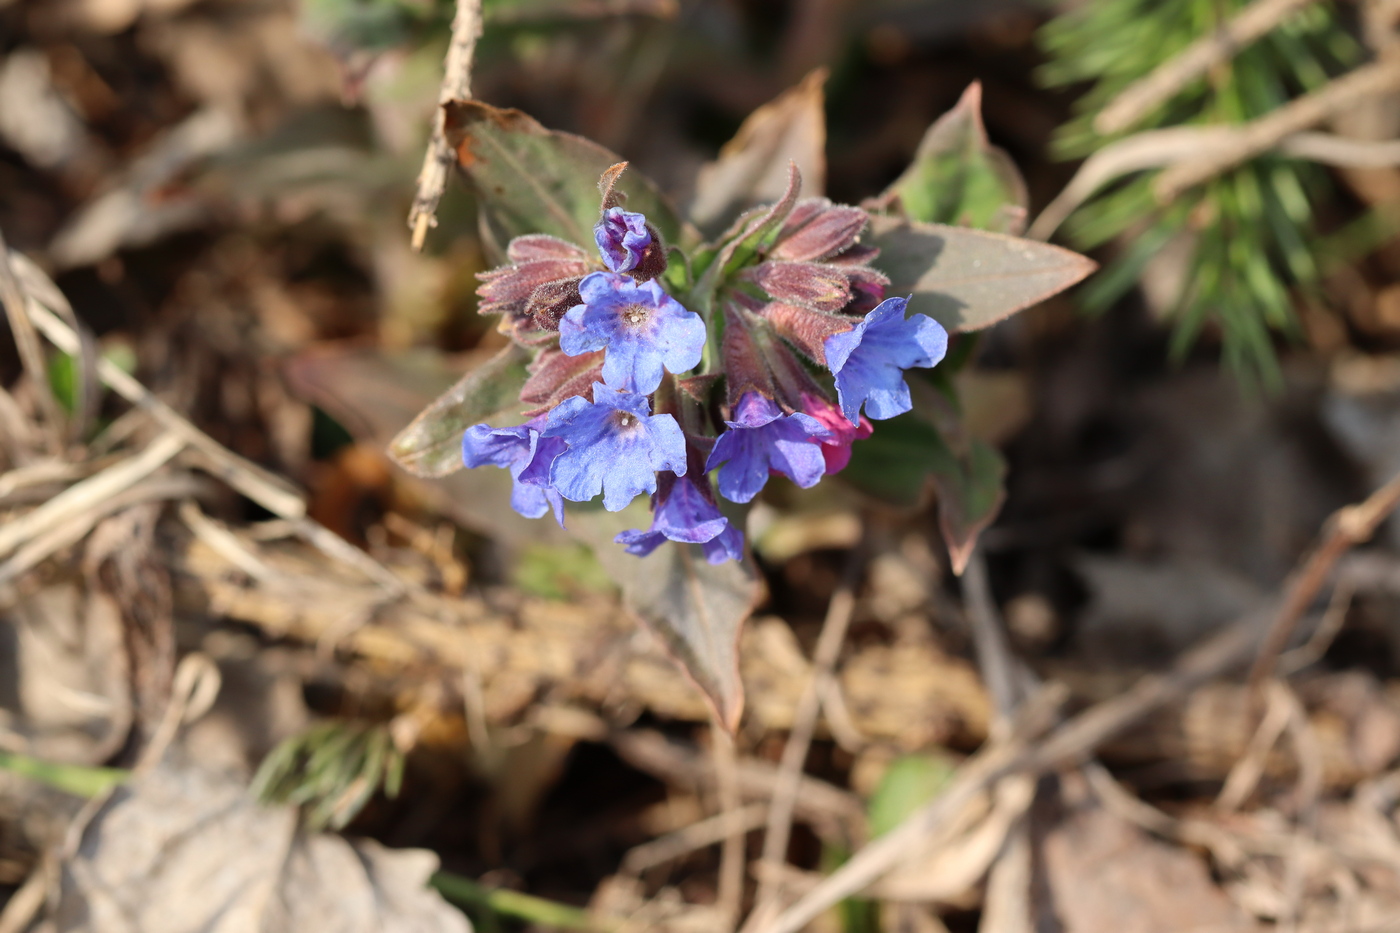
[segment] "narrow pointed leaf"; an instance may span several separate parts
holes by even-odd
[[[1025,229],[1028,203],[1027,187],[1017,167],[1006,153],[989,142],[981,114],[981,83],[970,84],[955,107],[929,127],[909,167],[887,190],[879,201],[888,206],[896,202],[904,215],[914,220],[962,225],[1016,235]]]
[[[996,233],[885,216],[872,216],[870,229],[863,241],[882,250],[873,264],[892,279],[888,295],[911,295],[910,310],[930,315],[952,331],[973,331],[988,327],[1079,282],[1096,268],[1094,261],[1061,247]]]
[[[764,593],[750,558],[713,565],[706,563],[701,546],[666,542],[646,559],[630,555],[611,540],[621,530],[649,526],[651,516],[641,497],[625,510],[614,514],[591,508],[571,509],[568,516],[569,529],[582,540],[593,545],[597,559],[622,590],[625,603],[663,644],[667,651],[702,692],[719,722],[732,732],[737,728],[745,700],[738,665],[738,643],[743,625]]]
[[[547,129],[520,110],[496,108],[478,101],[456,101],[445,104],[448,138],[457,155],[458,165],[476,190],[484,219],[495,239],[504,243],[517,236],[544,232],[576,244],[592,245],[592,228],[600,214],[599,178],[622,158],[584,137]],[[630,167],[617,182],[614,190],[626,195],[626,209],[643,213],[668,243],[685,245],[693,238],[685,237],[681,222],[654,184],[638,171]]]
[[[787,187],[790,163],[795,164],[804,179],[809,197],[823,194],[826,169],[825,153],[826,135],[823,88],[827,75],[826,68],[812,71],[802,82],[751,113],[734,137],[721,150],[717,160],[701,168],[690,212],[692,221],[713,236],[748,208],[761,203],[780,200]]]
[[[462,437],[468,427],[504,413],[515,413],[520,409],[519,394],[527,376],[525,368],[526,352],[515,344],[510,344],[486,362],[469,372],[425,409],[393,439],[389,448],[391,455],[405,469],[417,476],[431,478],[445,476],[463,468],[461,451]]]

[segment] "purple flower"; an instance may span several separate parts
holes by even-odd
[[[910,393],[902,371],[914,367],[933,367],[943,358],[947,347],[947,333],[940,324],[922,313],[906,317],[907,299],[895,297],[883,301],[850,330],[828,336],[824,345],[827,364],[835,376],[835,383],[842,412],[851,424],[857,424],[863,403],[867,417],[878,420],[892,418],[913,408]]]
[[[706,337],[704,321],[664,292],[654,280],[639,285],[627,276],[597,271],[583,279],[579,286],[583,304],[572,307],[560,322],[560,349],[571,356],[606,348],[602,372],[604,382],[613,387],[644,394],[652,393],[660,384],[664,368],[675,374],[688,370],[699,364]]]
[[[710,492],[708,482],[701,478],[697,481],[693,475],[683,478],[662,477],[660,488],[653,502],[654,515],[651,527],[648,531],[634,530],[624,531],[615,538],[616,542],[625,545],[628,553],[641,557],[649,556],[665,539],[690,544],[702,544],[707,561],[716,564],[742,557],[743,536],[719,511]]]
[[[561,438],[569,446],[555,457],[549,468],[549,482],[566,500],[587,501],[604,492],[603,505],[609,511],[620,511],[637,495],[656,491],[656,471],[669,470],[681,476],[687,471],[684,435],[674,418],[669,414],[651,415],[646,396],[620,391],[598,382],[593,385],[593,402],[577,396],[565,400],[549,413],[543,439]]]
[[[546,419],[540,417],[517,427],[494,428],[484,423],[468,428],[463,437],[463,461],[466,467],[473,468],[487,464],[509,469],[513,483],[511,506],[520,514],[530,518],[539,518],[552,509],[557,522],[563,527],[563,509],[560,494],[549,484],[549,470],[554,459],[565,450],[565,442],[555,438],[544,438],[540,435]]]
[[[637,267],[646,249],[653,241],[644,214],[624,211],[621,207],[611,207],[604,212],[602,218],[594,227],[594,237],[605,264],[612,271],[618,273],[631,271]]]
[[[707,470],[719,466],[718,483],[721,494],[733,502],[750,502],[764,486],[771,471],[785,474],[803,489],[816,484],[827,470],[820,442],[832,433],[812,416],[800,413],[785,415],[775,402],[756,392],[748,392],[743,395],[734,410],[735,420],[725,422],[729,430],[720,434],[708,458]]]

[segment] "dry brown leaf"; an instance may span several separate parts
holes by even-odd
[[[1077,774],[1064,782],[1067,809],[1043,837],[1039,863],[1044,872],[1049,901],[1063,933],[1175,933],[1186,930],[1229,930],[1244,933],[1257,928],[1212,881],[1204,861],[1187,850],[1161,842],[1089,799]]]

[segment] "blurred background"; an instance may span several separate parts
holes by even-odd
[[[25,328],[0,330],[0,760],[0,931],[250,929],[196,924],[214,872],[157,870],[142,848],[189,838],[242,879],[231,892],[274,883],[249,853],[290,826],[350,833],[371,899],[417,896],[433,870],[397,850],[435,852],[445,904],[381,907],[377,929],[564,929],[715,930],[721,859],[711,818],[721,807],[706,705],[636,624],[586,546],[506,512],[497,485],[413,480],[384,455],[386,442],[500,336],[476,311],[476,275],[497,263],[479,237],[471,193],[454,178],[421,254],[405,223],[437,100],[453,6],[434,0],[0,0],[0,234],[34,269],[21,286],[52,279],[84,339],[60,353],[43,344],[48,386],[26,381]],[[1020,672],[1069,687],[1071,711],[1116,696],[1236,619],[1269,609],[1335,509],[1364,499],[1400,469],[1400,158],[1384,146],[1400,132],[1400,83],[1384,71],[1366,96],[1340,97],[1299,130],[1371,146],[1362,155],[1313,161],[1296,142],[1249,152],[1183,193],[1161,197],[1164,159],[1118,170],[1041,234],[1098,260],[1094,277],[970,340],[957,384],[967,431],[1006,457],[1005,503],[980,540],[990,595]],[[1269,27],[1123,126],[1097,119],[1123,90],[1239,14],[1238,0],[867,0],[485,0],[472,95],[602,143],[688,205],[699,173],[753,111],[824,68],[825,193],[846,204],[877,196],[906,169],[928,127],[978,81],[987,134],[1024,175],[1030,221],[1061,195],[1085,159],[1152,129],[1244,126],[1368,69],[1395,66],[1393,2],[1260,2]],[[1278,690],[1251,693],[1239,672],[1191,690],[1099,749],[1100,771],[1068,771],[1014,813],[1032,827],[1035,928],[1081,931],[1232,929],[1386,930],[1400,914],[1400,837],[1393,817],[1400,751],[1400,535],[1391,524],[1312,592]],[[798,794],[787,889],[800,894],[942,787],[998,719],[974,650],[968,588],[951,573],[930,482],[899,502],[831,482],[804,493],[774,481],[749,526],[767,592],[740,643],[748,710],[735,741],[743,826],[760,829],[827,605],[856,567],[855,607]],[[812,930],[1002,930],[992,903],[1006,825],[956,860],[981,870],[930,867],[822,915]],[[99,362],[130,375],[240,460],[161,455],[161,427],[93,378]],[[181,767],[158,770],[94,838],[83,803],[172,742]],[[311,866],[282,892],[287,915],[259,914],[260,930],[332,929],[314,878],[332,864]],[[106,469],[135,463],[142,483],[34,514]],[[289,488],[340,542],[320,545],[270,503]],[[254,774],[257,791],[291,817],[231,816]],[[121,898],[172,905],[168,926],[153,926]],[[248,831],[189,837],[219,813]]]

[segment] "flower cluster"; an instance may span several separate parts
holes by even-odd
[[[667,276],[667,246],[642,214],[625,211],[608,192],[595,232],[596,257],[577,245],[544,235],[520,236],[508,246],[509,264],[481,275],[481,312],[502,314],[501,330],[536,353],[520,398],[527,422],[513,427],[472,426],[463,437],[463,461],[469,468],[489,464],[511,471],[514,509],[531,518],[551,513],[563,524],[563,500],[588,501],[601,495],[605,510],[620,511],[640,494],[652,495],[652,526],[617,536],[628,552],[645,557],[667,540],[701,545],[708,561],[718,563],[742,556],[743,535],[720,510],[710,475],[724,500],[751,502],[775,473],[806,489],[846,466],[853,441],[870,435],[871,421],[891,418],[912,408],[904,370],[936,365],[946,352],[947,334],[926,315],[908,313],[906,298],[884,296],[889,281],[869,264],[877,251],[857,242],[868,221],[864,211],[821,199],[796,200],[796,181],[783,202],[748,214],[710,249],[709,260],[723,270],[741,243],[749,247],[748,257],[701,296],[686,275]],[[708,311],[707,318],[686,307],[662,283]]]

